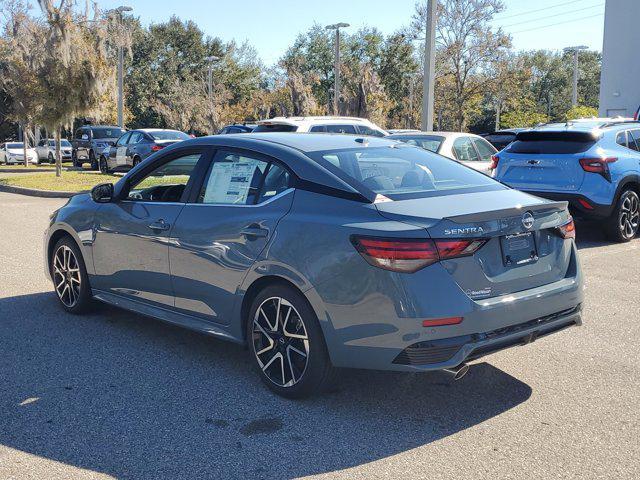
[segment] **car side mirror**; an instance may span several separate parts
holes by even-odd
[[[88,140],[89,138],[87,134],[83,134],[82,136],[82,140]]]
[[[104,183],[94,186],[91,190],[91,196],[94,202],[99,203],[108,203],[112,201],[114,196],[114,187],[112,183]]]

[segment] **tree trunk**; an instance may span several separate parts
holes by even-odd
[[[24,166],[27,167],[29,166],[28,158],[27,154],[28,142],[28,136],[27,132],[28,128],[28,124],[23,124],[22,128],[23,134],[23,158]]]
[[[62,168],[61,145],[61,127],[57,126],[55,130],[55,153],[56,177],[61,177]]]
[[[501,116],[501,102],[499,101],[496,106],[496,116],[495,127],[495,131],[499,131],[500,130]]]

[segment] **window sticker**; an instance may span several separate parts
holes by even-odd
[[[214,162],[207,184],[204,197],[204,203],[241,204],[246,204],[253,177],[258,166],[259,160],[249,160],[241,163],[237,162]]]

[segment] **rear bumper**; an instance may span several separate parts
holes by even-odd
[[[599,204],[581,194],[571,193],[562,193],[539,191],[522,190],[526,193],[551,200],[558,201],[567,201],[571,212],[575,217],[587,219],[597,219],[608,218],[612,214],[614,206],[606,204]],[[586,208],[580,201],[588,203],[592,208],[590,209]]]

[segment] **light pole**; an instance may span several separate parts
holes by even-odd
[[[118,61],[117,76],[118,88],[117,111],[118,127],[123,128],[124,127],[123,112],[123,80],[124,56],[123,51],[122,38],[118,38]],[[124,30],[123,17],[123,13],[132,11],[134,8],[127,6],[120,6],[115,9],[119,16],[120,27]],[[123,35],[123,31],[121,29],[120,35],[121,37]]]
[[[221,59],[217,56],[209,56],[204,59],[208,62],[207,69],[208,97],[211,116],[210,121],[209,134],[213,136],[213,115],[214,111],[213,102],[213,65]]]
[[[578,59],[579,51],[588,49],[588,47],[583,45],[581,46],[566,47],[562,50],[566,53],[573,53],[574,59],[573,83],[572,100],[572,106],[576,107],[578,103]]]
[[[425,48],[423,80],[423,95],[422,118],[422,131],[433,131],[434,103],[435,67],[435,35],[437,23],[437,0],[428,0],[427,10],[426,27]]]
[[[333,103],[334,115],[339,115],[340,80],[340,28],[346,28],[350,26],[348,23],[337,23],[324,27],[328,30],[335,30],[335,55],[334,78],[334,92]]]

